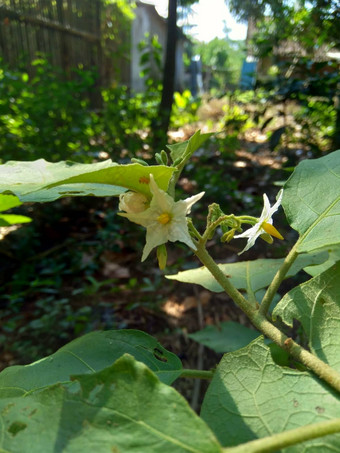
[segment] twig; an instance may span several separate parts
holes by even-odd
[[[194,383],[193,391],[191,401],[191,406],[194,411],[197,411],[199,404],[199,399],[201,387],[201,380],[197,378]],[[198,289],[194,286],[194,292],[197,303],[197,310],[198,324],[200,329],[203,329],[204,323],[202,305]],[[196,365],[197,370],[202,370],[204,365],[204,345],[199,344],[197,352],[198,355],[197,360],[197,367]]]

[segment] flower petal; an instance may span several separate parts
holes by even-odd
[[[152,249],[166,243],[168,241],[167,228],[160,224],[155,224],[147,229],[146,236],[146,243],[144,248],[142,257],[141,261],[143,262],[148,256]]]
[[[168,240],[172,242],[174,242],[179,241],[184,243],[196,251],[196,247],[191,237],[187,226],[187,222],[185,218],[185,222],[186,223],[177,221],[173,222],[173,223],[169,229],[169,233]]]
[[[175,202],[173,198],[168,194],[164,191],[160,189],[154,179],[153,175],[151,173],[150,176],[150,190],[153,196],[150,205],[151,208],[156,208],[160,213],[165,212],[170,212]]]
[[[281,189],[278,194],[277,196],[277,200],[275,204],[270,208],[270,218],[276,212],[281,204],[282,199],[283,195],[283,189]]]
[[[264,204],[263,213],[265,212],[266,214],[267,216],[271,208],[269,200],[266,194],[263,194],[263,198]]]
[[[148,208],[148,209],[140,213],[118,213],[121,217],[125,217],[129,219],[130,221],[143,226],[147,228],[148,226],[149,228],[150,224],[154,223],[155,219],[154,217],[150,215],[150,208]]]
[[[259,223],[256,223],[255,225],[242,233],[238,235],[236,235],[233,237],[237,239],[240,238],[247,238],[251,237],[256,234],[259,229]]]
[[[194,204],[202,198],[205,193],[206,192],[202,192],[198,194],[190,197],[184,200],[182,200],[182,202],[186,204],[186,214],[188,214],[191,212],[191,208],[193,205]],[[180,202],[177,203],[180,203],[181,201]]]
[[[233,237],[236,238],[243,238],[248,237],[248,240],[246,245],[244,249],[240,252],[237,254],[239,255],[243,253],[249,249],[254,245],[256,240],[262,233],[259,222],[256,225],[247,230],[243,233]]]

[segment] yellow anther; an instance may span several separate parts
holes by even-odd
[[[168,213],[165,213],[161,214],[161,215],[157,217],[157,221],[162,224],[164,225],[168,224],[171,220],[171,215]]]
[[[282,240],[284,239],[282,235],[279,232],[272,224],[265,222],[263,222],[261,226],[265,232],[272,236]]]

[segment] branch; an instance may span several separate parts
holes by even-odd
[[[340,432],[340,418],[329,420],[312,424],[287,431],[260,439],[257,439],[235,447],[227,448],[223,448],[223,453],[268,453],[275,452],[283,448],[307,441],[313,439]]]
[[[292,265],[296,259],[298,255],[296,251],[297,243],[296,243],[287,256],[284,261],[282,265],[275,275],[264,296],[259,310],[261,314],[265,315],[267,313],[271,303],[279,287],[286,275]]]

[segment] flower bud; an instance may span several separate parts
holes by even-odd
[[[164,270],[166,266],[167,262],[167,250],[165,244],[163,244],[157,247],[157,255],[158,263],[160,270]]]
[[[119,210],[124,211],[127,213],[134,213],[134,214],[142,212],[146,210],[148,206],[149,202],[147,198],[143,194],[135,192],[129,191],[119,196]]]

